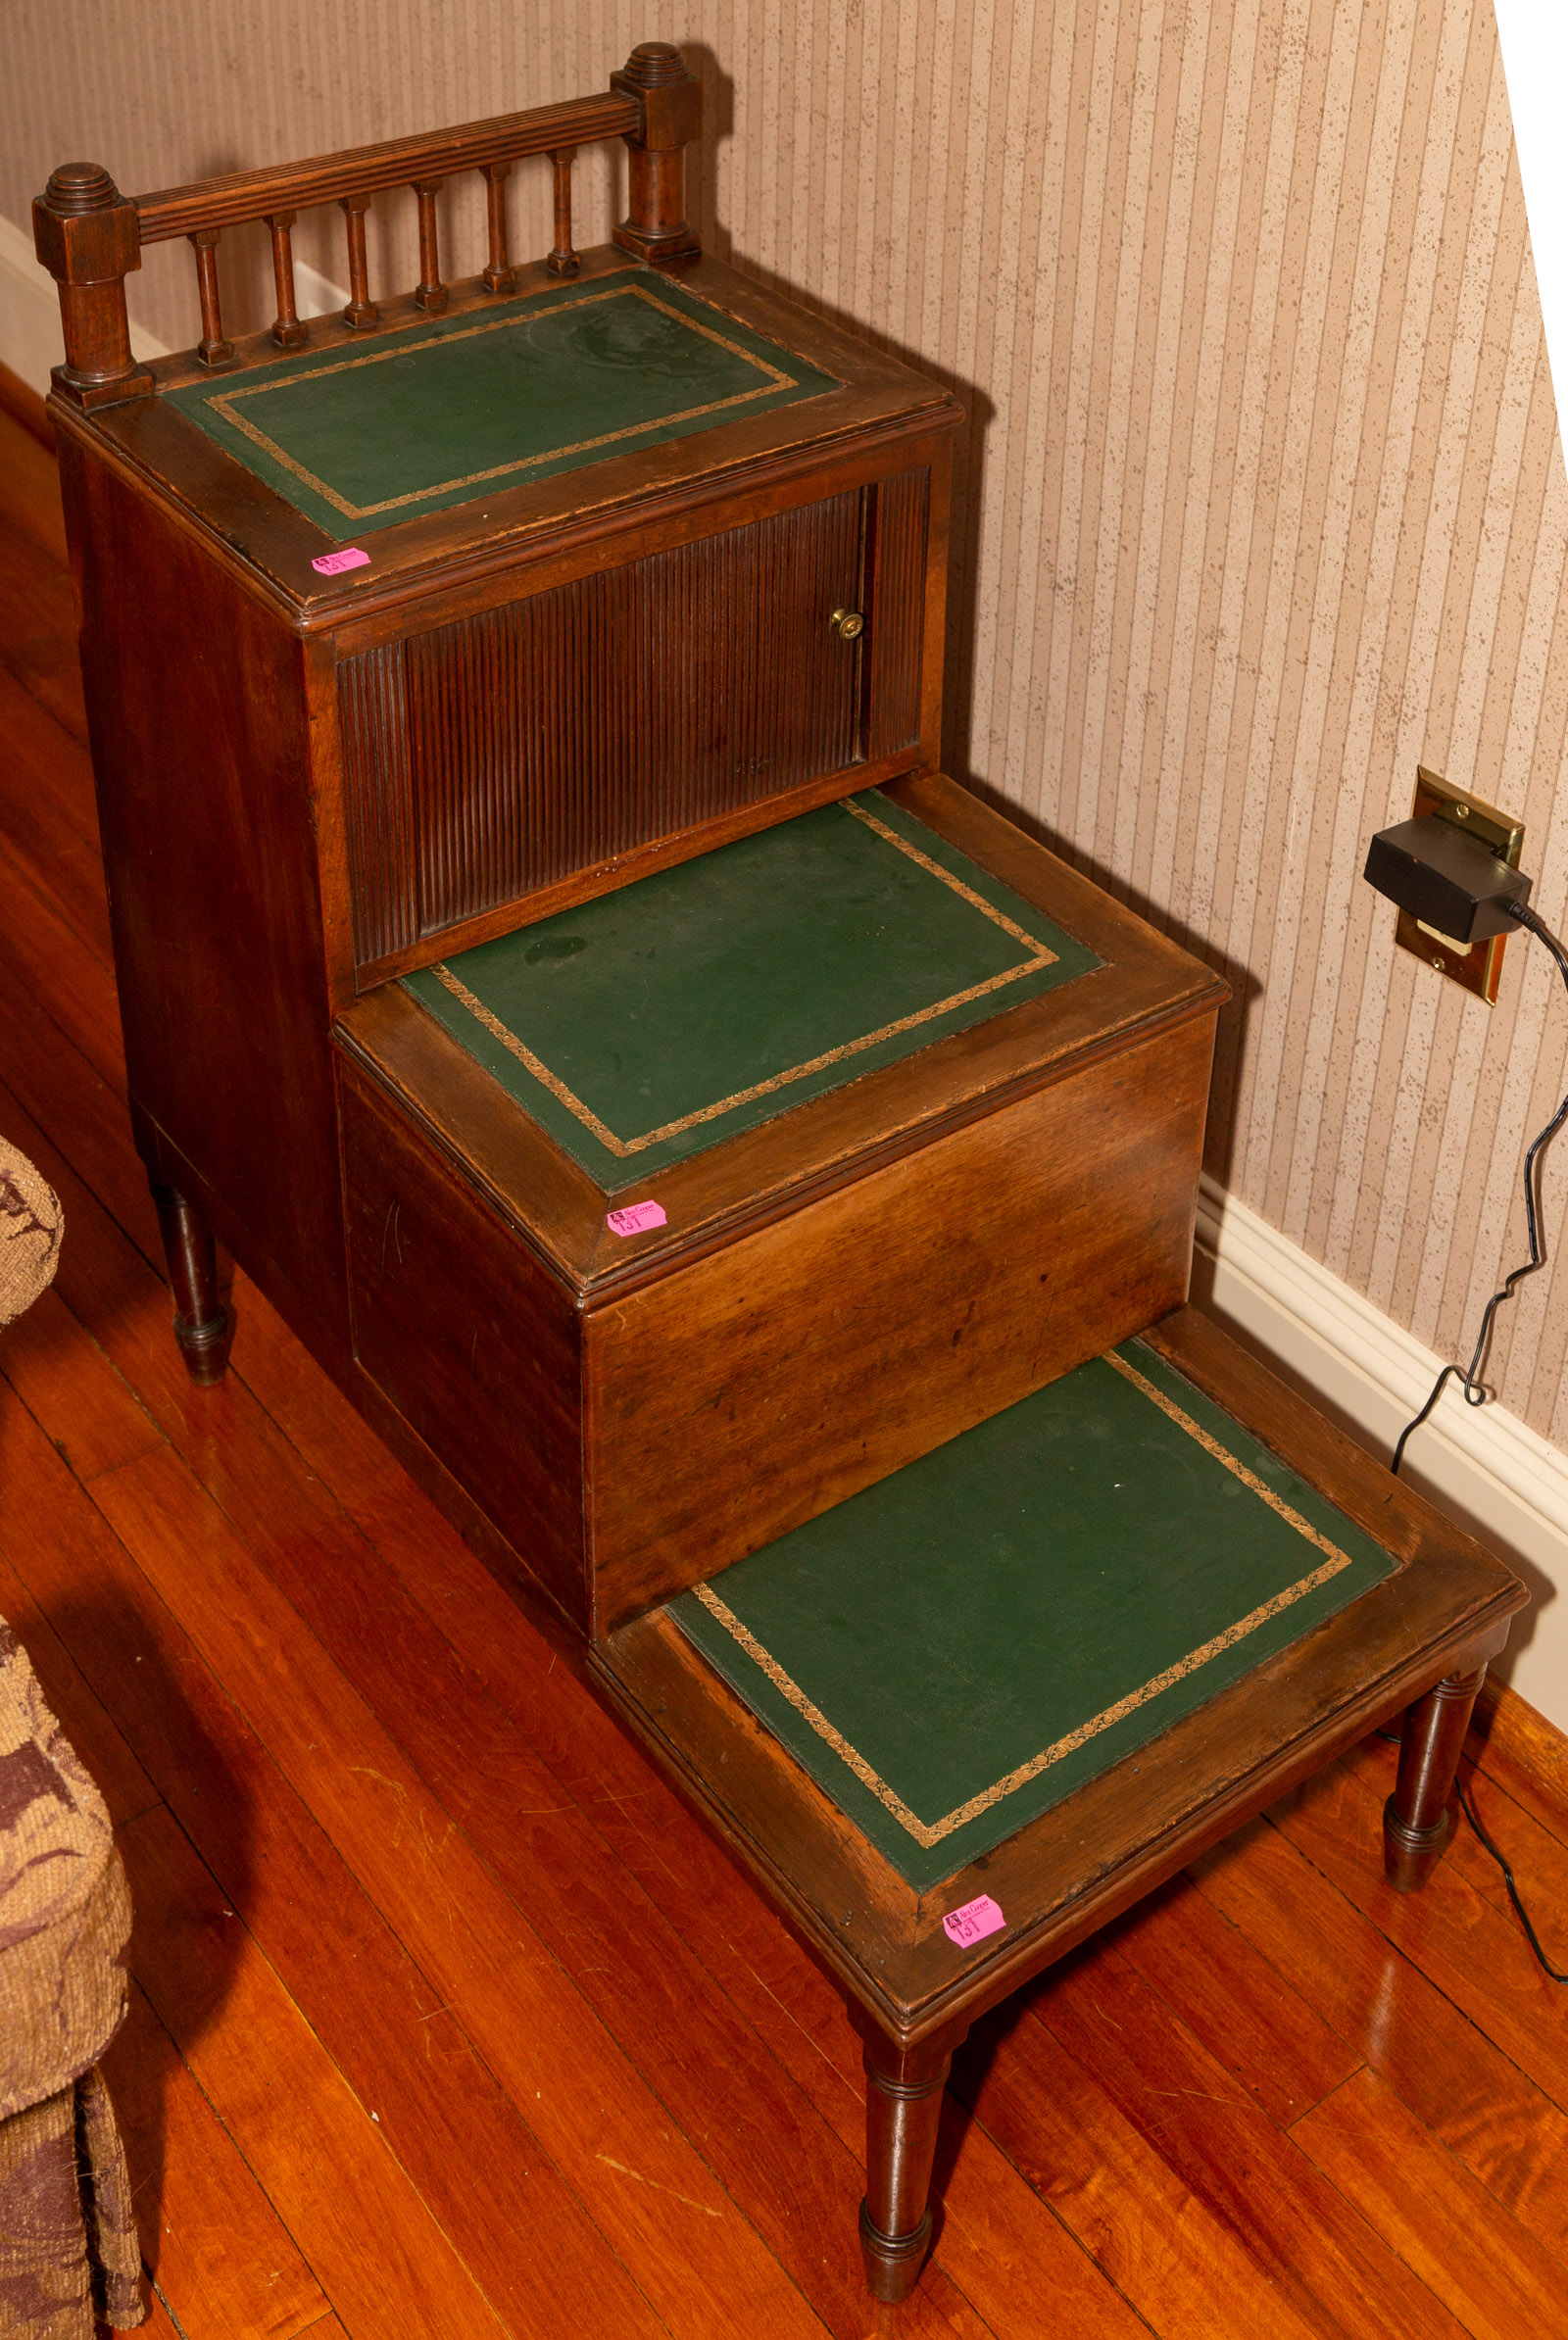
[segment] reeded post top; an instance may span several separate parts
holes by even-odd
[[[109,172],[101,166],[87,162],[74,162],[62,165],[52,172],[46,186],[44,201],[48,209],[61,217],[76,217],[115,208],[121,201],[119,190]]]
[[[680,81],[687,77],[687,69],[675,45],[665,42],[654,41],[640,44],[634,48],[623,71],[624,77],[649,90]]]

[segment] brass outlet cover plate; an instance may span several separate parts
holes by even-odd
[[[1505,813],[1451,786],[1446,779],[1423,766],[1418,768],[1411,817],[1433,814],[1476,836],[1512,868],[1519,865],[1525,834],[1523,826]],[[1506,936],[1492,937],[1463,952],[1418,924],[1408,912],[1396,913],[1396,939],[1399,946],[1491,1005],[1496,1000]]]

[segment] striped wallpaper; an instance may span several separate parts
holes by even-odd
[[[83,153],[131,190],[590,90],[640,37],[677,38],[706,79],[711,126],[694,210],[710,247],[922,363],[962,394],[970,414],[958,483],[949,734],[951,766],[1230,975],[1237,997],[1222,1025],[1209,1167],[1253,1208],[1424,1341],[1467,1352],[1487,1292],[1524,1250],[1521,1150],[1568,1082],[1568,1009],[1545,952],[1516,940],[1492,1012],[1393,949],[1393,915],[1358,881],[1367,835],[1407,812],[1418,760],[1524,818],[1538,903],[1549,922],[1568,920],[1568,794],[1557,808],[1568,714],[1568,618],[1561,611],[1568,499],[1491,0],[257,0],[243,10],[199,0],[10,0],[0,209],[17,221],[53,162]],[[1503,1323],[1494,1360],[1505,1401],[1567,1445],[1568,1271],[1534,1280]],[[170,342],[195,338],[187,255],[161,249],[133,287],[135,313]],[[414,281],[412,200],[380,231],[385,281]],[[587,242],[608,220],[612,164],[579,166]],[[544,166],[519,192],[520,248],[548,245]],[[1547,1181],[1547,1228],[1568,1216],[1568,1144]],[[236,308],[263,266],[257,246],[226,256]],[[478,265],[477,205],[450,214],[452,240]],[[301,249],[341,276],[333,242]]]

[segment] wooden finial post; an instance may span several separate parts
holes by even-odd
[[[135,204],[122,197],[109,173],[99,166],[77,163],[63,166],[51,175],[44,194],[33,203],[34,247],[40,263],[58,281],[67,362],[51,373],[55,394],[83,409],[152,392],[153,374],[132,359],[123,278],[141,265],[139,222]]]
[[[625,136],[629,155],[628,217],[612,231],[615,244],[658,266],[697,255],[701,245],[684,219],[684,149],[701,131],[701,87],[671,43],[647,42],[634,49],[624,68],[611,75],[612,90],[638,101],[643,119],[639,132]]]

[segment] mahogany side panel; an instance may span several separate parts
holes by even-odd
[[[59,456],[81,611],[82,662],[131,1099],[197,1172],[221,1231],[251,1275],[298,1321],[313,1321],[334,1346],[347,1340],[326,973],[312,780],[310,677],[304,646],[147,497],[63,431]]]
[[[588,1451],[613,1459],[589,1488],[591,1552],[599,1633],[754,1550],[957,1435],[1169,1311],[1186,1293],[1214,1021],[1212,1009],[1015,1101],[671,1274],[589,1311],[586,1324]]]
[[[881,481],[869,497],[867,569],[874,597],[868,634],[865,753],[869,760],[915,744],[921,734],[924,629],[931,471],[922,466]]]
[[[339,667],[358,946],[364,966],[591,866],[788,792],[855,761],[858,653],[831,630],[831,611],[856,598],[863,495],[854,490],[571,581],[344,660]]]
[[[591,1626],[583,1560],[580,1362],[577,1318],[565,1288],[412,1129],[388,1098],[343,1063],[340,1082],[354,1350],[360,1366],[402,1418],[485,1509],[533,1573],[582,1630]]]

